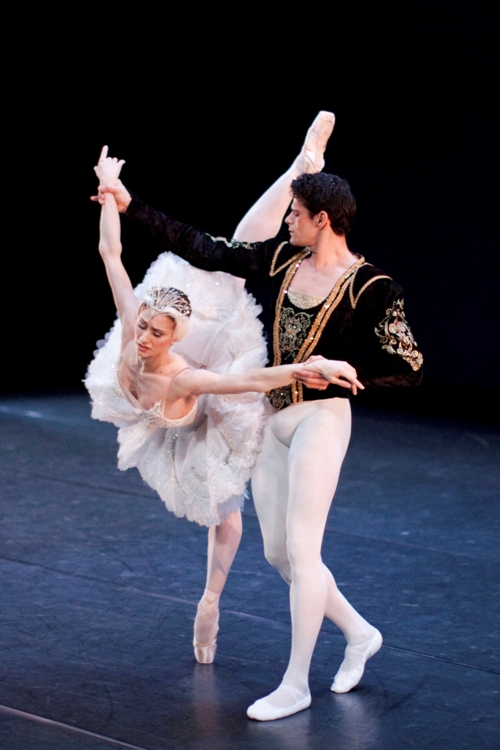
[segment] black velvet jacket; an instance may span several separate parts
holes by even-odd
[[[356,368],[359,380],[366,386],[415,386],[421,382],[423,360],[405,318],[402,288],[397,283],[360,257],[357,262],[341,277],[328,297],[318,306],[306,311],[313,319],[295,360],[300,363],[313,354],[348,362]],[[247,243],[214,238],[193,227],[171,219],[134,196],[125,214],[136,223],[143,226],[169,249],[196,267],[209,271],[222,271],[247,279],[247,285],[263,308],[262,319],[268,340],[270,364],[280,364],[283,359],[280,343],[283,339],[283,310],[287,309],[288,322],[301,311],[288,300],[287,290],[300,261],[309,254],[307,249],[295,247],[277,238],[255,243]],[[331,384],[325,391],[302,388],[301,383],[294,383],[279,406],[320,398],[349,397],[351,391]]]

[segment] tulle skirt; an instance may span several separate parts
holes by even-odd
[[[145,481],[158,493],[168,509],[177,515],[207,526],[218,524],[243,505],[245,487],[259,450],[266,411],[263,394],[249,393],[237,395],[206,395],[199,398],[196,421],[186,427],[159,428],[147,421],[145,411],[137,408],[122,394],[117,378],[121,338],[121,325],[118,319],[96,351],[84,382],[91,396],[93,418],[111,422],[118,426],[118,467],[123,470],[136,466]],[[260,310],[253,299],[232,276],[221,272],[210,273],[197,269],[171,253],[164,253],[154,263],[135,292],[138,299],[143,297],[146,289],[152,286],[171,286],[181,289],[189,296],[193,310],[188,335],[171,348],[184,357],[190,366],[216,372],[237,374],[266,364],[266,353],[261,324],[257,317]]]

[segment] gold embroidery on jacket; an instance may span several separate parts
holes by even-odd
[[[410,328],[406,320],[404,312],[404,299],[396,299],[393,304],[392,307],[386,310],[386,316],[375,329],[375,333],[381,342],[382,348],[392,354],[397,354],[403,358],[411,367],[415,371],[419,370],[423,363],[423,355],[416,349],[417,345]]]
[[[239,241],[237,240],[228,240],[227,238],[218,236],[213,236],[207,233],[205,235],[215,242],[222,242],[228,247],[232,248],[239,247],[243,247],[247,249],[252,249],[255,243]]]
[[[312,315],[303,311],[298,313],[294,312],[293,308],[283,308],[281,317],[279,342],[282,355],[295,355],[303,342],[311,326]]]
[[[297,312],[291,308],[282,308],[279,330],[279,345],[281,356],[281,361],[293,362],[301,346],[308,334],[314,315],[303,311]],[[289,385],[274,389],[269,392],[269,397],[272,404],[275,408],[282,408],[293,403],[292,391],[295,389],[297,396],[298,392],[299,381],[297,384]]]
[[[308,359],[316,346],[332,314],[342,299],[359,267],[365,263],[365,259],[361,257],[355,263],[342,274],[325,300],[319,311],[298,352],[294,358],[293,363],[301,363]],[[275,316],[273,331],[274,366],[280,365],[282,361],[280,334],[283,304],[289,286],[293,278],[306,254],[304,254],[297,262],[289,267],[284,277],[276,303]],[[291,387],[292,403],[298,403],[303,401],[303,388],[300,382],[292,381]],[[267,394],[276,408],[282,408],[275,403],[273,391]],[[275,389],[284,398],[286,389]]]

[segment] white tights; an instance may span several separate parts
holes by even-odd
[[[334,398],[306,402],[288,407],[272,415],[266,433],[262,452],[252,476],[252,490],[263,536],[266,559],[275,567],[290,586],[290,602],[292,626],[291,657],[281,685],[293,688],[296,697],[309,695],[308,677],[311,658],[320,628],[325,615],[341,629],[350,645],[362,642],[373,634],[374,628],[359,615],[339,591],[331,573],[322,562],[321,547],[328,513],[337,484],[341,466],[349,441],[351,425],[350,403],[348,399]],[[265,699],[278,707],[290,700],[290,692],[279,689]]]
[[[219,603],[220,596],[224,588],[228,574],[240,543],[242,532],[242,524],[241,513],[238,511],[231,514],[222,524],[209,528],[208,537],[207,568],[206,587],[199,605],[194,629],[196,640],[201,644],[207,644],[215,637],[218,627]]]

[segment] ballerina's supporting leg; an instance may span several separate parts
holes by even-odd
[[[234,239],[239,241],[250,242],[262,241],[274,237],[278,233],[284,216],[291,201],[290,188],[292,180],[305,172],[320,172],[324,166],[324,152],[333,129],[335,120],[333,113],[321,111],[317,116],[309,129],[301,151],[291,166],[258,200],[250,209],[238,225],[234,234]]]
[[[321,560],[321,545],[328,512],[349,438],[350,428],[349,404],[336,398],[329,406],[319,407],[309,404],[286,409],[270,421],[278,437],[290,443],[290,451],[269,430],[258,467],[252,481],[255,502],[264,538],[266,557],[291,585],[292,647],[289,665],[279,688],[249,708],[248,715],[259,720],[269,720],[293,714],[309,705],[308,673],[313,649],[325,614],[342,629],[349,643],[361,644],[379,633],[357,613],[337,589],[333,577]],[[357,654],[356,676],[360,679],[367,656],[363,654]],[[294,430],[293,418],[300,415],[299,408],[307,415]],[[289,483],[283,481],[287,456]],[[350,667],[355,655],[353,650],[350,656]],[[277,476],[277,481],[269,483],[272,476]]]
[[[242,525],[241,512],[232,513],[222,524],[209,528],[208,537],[207,570],[206,587],[198,606],[194,627],[194,639],[193,643],[195,656],[199,663],[212,663],[215,657],[219,615],[219,604],[220,596],[224,588],[228,574],[240,543],[242,532]]]

